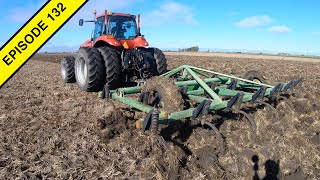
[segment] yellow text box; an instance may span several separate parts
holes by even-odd
[[[29,59],[34,54],[62,27],[88,0],[50,0],[16,33],[2,48],[0,52],[0,87],[13,76],[15,72],[17,72]]]

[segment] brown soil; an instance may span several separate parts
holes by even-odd
[[[236,69],[238,75],[243,75],[250,70],[257,70],[263,72],[273,84],[297,78],[301,76],[305,78],[304,83],[286,95],[287,100],[277,100],[276,105],[276,112],[262,106],[245,110],[254,115],[257,126],[257,139],[252,141],[250,127],[247,121],[238,115],[224,112],[217,112],[209,118],[218,124],[219,131],[224,139],[222,149],[218,135],[207,127],[194,127],[182,122],[171,123],[168,127],[164,126],[160,134],[164,138],[165,142],[158,136],[144,134],[134,128],[136,120],[142,117],[142,113],[133,110],[115,101],[106,101],[98,99],[96,93],[81,92],[76,84],[64,84],[60,77],[59,61],[63,55],[38,55],[33,58],[41,61],[29,61],[0,91],[0,179],[139,179],[285,179],[317,179],[320,175],[320,95],[319,91],[320,83],[320,64],[294,61],[276,61],[260,59],[243,59],[239,58],[227,59],[219,57],[168,56],[169,67],[173,68],[185,64],[196,66],[224,73],[231,73],[232,69]]]

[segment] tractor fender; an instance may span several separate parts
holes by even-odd
[[[134,45],[135,49],[137,47],[145,47],[149,46],[149,44],[144,37],[140,36],[134,39]]]
[[[102,42],[103,44],[106,43],[114,47],[120,47],[122,46],[121,42],[120,42],[111,35],[103,35],[105,36],[101,36],[97,38],[94,44],[94,47],[99,47]]]
[[[83,42],[80,46],[80,48],[91,47],[93,47],[93,43],[91,39],[86,40],[84,43]]]
[[[120,40],[120,42],[124,45],[122,46],[126,49],[132,49],[141,47],[145,47],[149,46],[149,44],[144,37],[140,36],[132,40]]]

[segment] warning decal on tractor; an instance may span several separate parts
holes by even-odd
[[[12,77],[38,50],[60,29],[80,8],[88,2],[88,0],[49,0],[42,7],[0,50],[0,87]]]

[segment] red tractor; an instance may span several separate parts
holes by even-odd
[[[81,18],[78,25],[83,26],[83,22],[92,22],[96,25],[91,39],[87,40],[81,45],[77,56],[73,57],[69,56],[62,59],[61,64],[61,72],[63,80],[67,83],[77,82],[80,87],[83,91],[101,91],[105,85],[110,89],[114,89],[129,83],[135,82],[139,79],[143,80],[163,73],[167,71],[167,65],[165,55],[157,48],[148,48],[149,44],[140,32],[140,15],[137,17],[135,15],[120,13],[116,13],[105,11],[105,13],[98,16],[94,13],[94,21],[85,21]]]

